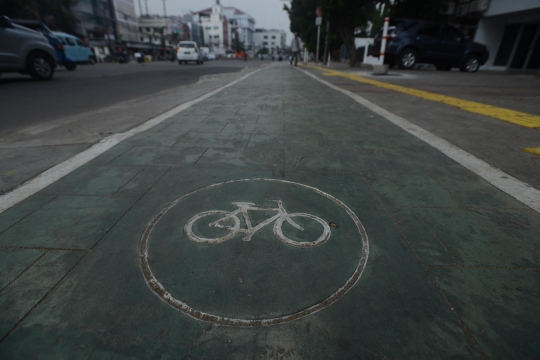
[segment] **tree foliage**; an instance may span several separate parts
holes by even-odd
[[[71,9],[79,0],[0,0],[0,13],[11,18],[16,18],[32,20],[40,20],[47,24],[52,30],[61,30],[67,32],[74,33],[75,29],[76,19]]]
[[[237,52],[241,52],[245,50],[244,48],[244,44],[239,40],[239,37],[238,32],[234,32],[234,36],[232,40],[232,49]]]
[[[340,43],[344,43],[349,49],[350,59],[351,64],[356,63],[356,54],[354,42],[354,34],[356,29],[366,27],[377,1],[373,0],[292,0],[290,8],[286,6],[284,8],[289,14],[291,22],[291,31],[298,33],[310,51],[314,51],[316,47],[317,31],[315,24],[316,12],[317,5],[321,7],[323,14],[323,26],[321,30],[321,49],[324,49],[324,41],[326,29],[326,21],[330,21],[330,48],[336,49]]]

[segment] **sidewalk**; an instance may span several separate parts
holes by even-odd
[[[0,358],[142,358],[458,358],[535,358],[540,352],[540,214],[501,191],[430,146],[345,95],[284,64],[262,70],[115,147],[0,215]]]

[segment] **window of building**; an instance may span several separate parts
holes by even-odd
[[[263,45],[268,45],[268,42],[263,42]]]
[[[219,29],[219,27],[218,26],[214,26],[213,29]]]
[[[212,28],[210,26],[206,26],[205,28],[206,30],[210,30]]]
[[[214,38],[219,39],[219,35],[215,35]]]
[[[272,36],[272,39],[276,39],[276,36]]]
[[[146,27],[146,32],[150,32],[151,31],[150,27]]]
[[[265,34],[264,39],[268,39],[268,35],[267,37]]]

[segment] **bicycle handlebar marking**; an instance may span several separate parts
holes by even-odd
[[[194,216],[187,221],[184,227],[184,232],[191,241],[207,244],[216,244],[224,242],[234,237],[239,233],[245,233],[244,241],[250,241],[253,235],[259,230],[275,221],[273,230],[276,237],[286,244],[294,247],[303,248],[309,248],[318,246],[324,244],[330,237],[331,233],[329,225],[325,221],[318,217],[310,214],[302,213],[295,213],[289,214],[284,208],[281,200],[273,200],[278,203],[278,208],[262,208],[254,206],[256,204],[244,202],[236,202],[231,203],[239,208],[231,212],[217,210],[213,210],[202,212]],[[304,229],[293,220],[292,217],[304,217],[317,221],[323,228],[323,233],[314,241],[295,241],[288,238],[283,234],[282,227],[284,222],[288,222],[292,226],[299,230],[304,231]],[[212,239],[197,236],[193,231],[193,225],[199,220],[211,215],[223,215],[223,217],[209,224],[208,227],[230,231],[229,233],[221,237]],[[277,211],[277,214],[266,220],[254,227],[252,226],[248,211]],[[246,224],[247,228],[243,230],[240,226],[240,220],[237,214],[242,214]],[[229,219],[233,219],[234,225],[230,226],[222,225]]]

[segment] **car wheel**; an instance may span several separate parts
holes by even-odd
[[[182,65],[182,61],[179,60],[178,63],[180,65]]]
[[[399,60],[399,64],[400,68],[407,69],[412,69],[416,64],[418,60],[418,55],[416,51],[411,49],[405,49],[401,54]]]
[[[465,60],[459,69],[463,72],[467,72],[472,73],[477,72],[480,66],[480,58],[476,55],[469,55]]]
[[[51,79],[54,73],[54,63],[52,59],[48,55],[41,53],[34,53],[29,57],[28,62],[28,72],[33,79],[40,80],[47,80]]]
[[[72,71],[76,69],[76,63],[74,62],[68,62],[64,64],[64,66],[67,70]]]

